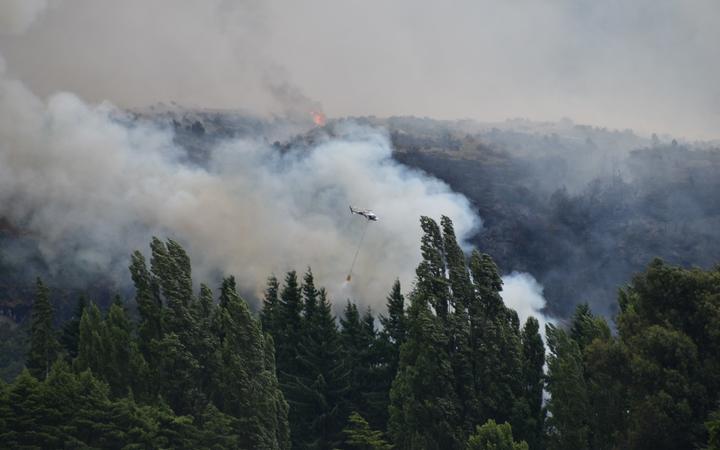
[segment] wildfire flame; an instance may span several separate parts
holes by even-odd
[[[326,123],[326,115],[321,112],[311,111],[310,114],[312,115],[312,119],[315,125],[320,127],[325,125]]]

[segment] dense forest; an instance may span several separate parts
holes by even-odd
[[[11,383],[0,383],[0,447],[5,448],[180,448],[535,449],[720,449],[720,270],[683,269],[655,260],[619,293],[615,333],[604,318],[581,303],[566,325],[549,325],[542,331],[534,317],[521,324],[516,313],[502,303],[500,273],[491,256],[475,251],[468,257],[457,243],[451,220],[422,217],[421,259],[413,288],[405,294],[398,281],[389,287],[386,312],[379,315],[348,302],[341,318],[334,318],[326,291],[317,285],[310,267],[301,275],[291,270],[281,281],[270,275],[258,318],[240,296],[233,276],[224,279],[215,295],[207,285],[193,286],[190,257],[177,242],[152,239],[150,259],[135,251],[129,266],[135,290],[133,303],[117,297],[104,312],[91,299],[79,298],[72,319],[56,324],[51,290],[38,278],[28,328],[29,345],[23,370]]]
[[[265,119],[242,113],[181,109],[135,112],[121,119],[131,124],[146,123],[160,124],[172,130],[173,143],[184,150],[183,164],[204,166],[218,143],[238,138],[271,143],[280,152],[297,152],[336,133],[338,125],[348,122],[374,127],[388,134],[394,150],[392,158],[409,168],[421,170],[446,182],[454,191],[465,195],[484,222],[470,242],[493,257],[504,274],[517,270],[532,274],[544,287],[548,313],[558,317],[569,317],[578,303],[589,303],[593,310],[609,319],[618,313],[615,292],[654,257],[685,267],[696,266],[709,269],[716,261],[720,246],[714,234],[720,224],[720,181],[716,175],[720,169],[719,143],[678,141],[669,136],[640,137],[629,130],[611,130],[564,121],[547,123],[516,120],[486,125],[472,121],[444,121],[412,117],[331,119],[325,127],[309,129],[305,125],[279,118]],[[39,274],[54,288],[59,319],[70,318],[78,292],[92,291],[97,303],[108,306],[114,292],[126,289],[100,270],[90,271],[73,254],[61,255],[62,267],[48,267],[40,238],[3,218],[0,211],[0,333],[11,338],[11,323],[22,324],[30,311],[34,277]],[[0,371],[15,374],[0,361]]]

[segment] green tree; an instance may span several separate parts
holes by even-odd
[[[518,415],[514,412],[522,402],[523,391],[522,352],[518,317],[515,311],[506,307],[501,297],[502,281],[497,267],[490,256],[473,250],[470,260],[470,269],[474,283],[476,296],[469,306],[470,334],[470,346],[473,350],[473,360],[475,388],[482,405],[482,421],[492,418],[503,421],[510,421]]]
[[[627,357],[628,371],[633,376],[625,378],[629,388],[627,444],[634,448],[645,449],[693,448],[707,443],[707,432],[704,422],[720,400],[720,310],[720,270],[685,269],[668,265],[660,260],[654,260],[644,272],[634,277],[631,285],[622,291],[619,300],[621,310],[617,320],[620,345]]]
[[[80,296],[75,308],[71,317],[63,326],[60,341],[71,360],[77,357],[78,351],[79,330],[80,320],[84,311],[87,306],[87,300],[84,296]]]
[[[708,432],[708,441],[707,450],[720,450],[720,412],[716,411],[710,415],[709,419],[705,422]]]
[[[387,420],[387,398],[389,386],[386,381],[386,368],[382,366],[378,337],[375,328],[375,320],[369,308],[362,317],[356,305],[348,301],[343,318],[340,319],[341,330],[340,334],[343,354],[343,367],[349,371],[349,388],[344,397],[350,410],[354,410],[364,417],[375,427],[385,427]]]
[[[272,355],[266,355],[269,345],[258,321],[252,317],[247,304],[237,293],[234,277],[228,277],[223,282],[215,322],[216,329],[220,338],[220,351],[222,364],[211,399],[220,411],[238,418],[237,432],[241,448],[287,448],[286,434],[287,424],[287,407],[278,386]]]
[[[43,379],[48,376],[50,369],[58,354],[59,346],[53,326],[53,309],[50,302],[48,290],[39,278],[36,279],[36,298],[33,304],[31,323],[30,347],[26,365],[32,375],[38,378]]]
[[[513,437],[511,425],[507,423],[497,425],[495,421],[491,419],[481,426],[477,425],[476,433],[471,436],[468,440],[467,447],[468,450],[528,450],[528,444],[524,441],[517,442],[513,440]]]
[[[527,442],[530,448],[534,450],[543,448],[545,413],[543,406],[543,400],[544,376],[543,367],[545,363],[545,347],[539,332],[539,322],[533,317],[529,317],[524,326],[521,337],[522,346],[523,400],[524,413],[516,419],[517,426],[516,435],[521,439]]]
[[[441,319],[432,314],[426,298],[427,294],[418,289],[411,296],[411,302],[408,314],[406,342],[402,345],[398,372],[390,392],[390,401],[388,430],[393,442],[401,449],[448,449],[459,448],[462,441],[462,434],[459,402],[454,391],[454,380],[448,347],[448,342]]]
[[[586,303],[577,306],[571,323],[570,336],[578,345],[582,352],[595,339],[609,339],[611,334],[609,326],[602,317],[595,317]]]
[[[446,329],[449,341],[449,349],[454,374],[455,384],[454,388],[461,403],[464,433],[469,434],[473,431],[473,427],[481,420],[481,403],[476,387],[476,374],[474,362],[474,348],[471,344],[471,326],[469,312],[469,308],[475,299],[475,290],[472,284],[465,255],[457,242],[452,221],[444,215],[441,220],[443,239],[443,246],[451,294],[452,313],[450,313]]]
[[[317,291],[316,298],[314,289],[305,288],[304,312],[301,338],[297,350],[296,371],[290,375],[284,389],[290,406],[291,427],[294,447],[328,449],[336,447],[342,440],[342,428],[348,412],[344,397],[348,389],[348,371],[344,366],[339,334],[324,288]],[[311,272],[307,271],[310,277],[306,277],[306,286],[311,280]]]
[[[422,216],[420,222],[423,233],[421,240],[421,248],[422,260],[416,270],[418,289],[422,291],[426,299],[433,308],[437,316],[444,321],[447,319],[449,303],[449,282],[446,277],[446,269],[442,235],[440,229],[435,221],[428,217]]]
[[[548,422],[549,448],[560,450],[580,450],[589,448],[589,430],[588,421],[590,417],[590,408],[587,390],[583,373],[583,361],[579,346],[565,331],[549,323],[546,327],[546,333],[549,351],[548,360],[547,388],[551,396],[547,406],[550,415]]]
[[[78,356],[74,362],[75,369],[79,371],[90,370],[97,376],[101,378],[105,375],[107,368],[106,359],[108,355],[105,347],[106,343],[106,334],[105,327],[100,310],[93,302],[85,308],[80,320],[78,347]]]
[[[379,431],[371,429],[369,424],[358,412],[353,412],[348,418],[349,426],[342,431],[346,434],[345,443],[348,448],[363,450],[390,450],[394,447],[383,438],[383,433]]]
[[[260,314],[263,330],[274,335],[280,331],[281,323],[281,315],[279,294],[280,290],[280,286],[276,277],[273,275],[268,278],[264,298],[261,314]]]
[[[303,302],[301,288],[298,282],[296,271],[289,271],[286,276],[280,296],[277,318],[277,328],[268,330],[272,335],[275,342],[278,376],[282,385],[286,383],[290,375],[297,372],[297,349],[301,339],[302,331],[302,320]]]

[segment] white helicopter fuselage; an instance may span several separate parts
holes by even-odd
[[[355,209],[351,206],[350,205],[350,210],[352,214],[356,214],[365,217],[367,220],[372,221],[378,221],[378,218],[376,214],[369,210],[365,210]]]

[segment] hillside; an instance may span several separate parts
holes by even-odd
[[[522,271],[532,274],[544,287],[550,313],[565,318],[579,302],[588,302],[594,310],[611,318],[615,311],[616,290],[657,255],[674,264],[707,268],[717,263],[720,243],[714,236],[720,222],[720,182],[714,175],[720,171],[720,151],[715,143],[679,142],[669,137],[645,139],[627,130],[619,131],[574,124],[567,120],[556,123],[536,123],[520,119],[488,125],[471,121],[443,121],[410,117],[376,118],[372,117],[332,120],[324,128],[313,128],[311,123],[259,118],[239,112],[158,108],[135,112],[118,120],[155,124],[173,130],[175,143],[186,150],[188,164],[204,165],[215,145],[227,139],[254,139],[272,143],[279,152],[296,151],[333,133],[337,126],[349,121],[387,130],[394,148],[393,158],[411,168],[420,169],[448,183],[453,190],[466,195],[484,222],[470,242],[493,257],[503,272]],[[67,318],[72,304],[81,291],[111,284],[101,273],[79,275],[71,256],[67,256],[62,267],[47,267],[43,262],[43,251],[29,234],[3,220],[0,224],[0,305],[5,314],[20,322],[27,314],[27,296],[37,274],[45,277],[50,285],[64,287],[57,292],[61,319]],[[111,289],[94,289],[92,296],[106,306],[114,292],[123,291],[127,286],[116,286]]]

